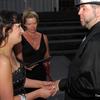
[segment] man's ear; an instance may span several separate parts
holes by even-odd
[[[97,6],[96,10],[96,14],[97,18],[100,18],[100,6]]]

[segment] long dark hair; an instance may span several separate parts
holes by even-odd
[[[2,43],[4,40],[4,44],[3,47],[7,42],[9,34],[9,30],[13,28],[12,27],[14,23],[12,21],[3,19],[0,15],[0,48]]]

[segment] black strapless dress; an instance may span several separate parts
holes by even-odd
[[[26,77],[26,74],[24,66],[21,64],[21,65],[16,71],[12,73],[13,75],[13,84],[14,92],[14,96],[17,95],[26,93],[25,92],[24,85]]]

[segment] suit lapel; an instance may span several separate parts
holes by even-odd
[[[80,56],[80,58],[89,40],[91,40],[92,37],[98,33],[99,33],[99,30],[100,26],[98,24],[99,28],[98,27],[94,27],[87,37],[86,38],[81,44],[76,56]],[[97,25],[96,24],[96,26],[97,26]]]

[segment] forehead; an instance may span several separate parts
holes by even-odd
[[[88,12],[92,11],[92,7],[91,4],[82,4],[84,5],[79,5],[77,8],[78,12],[81,8],[82,9],[87,12]]]
[[[91,4],[85,4],[78,6],[81,7],[87,7],[85,8],[90,7],[91,7]]]
[[[26,21],[26,22],[30,23],[31,22],[36,22],[37,21],[35,17],[31,18],[27,18]]]
[[[94,5],[90,4],[82,4],[84,5],[80,5],[78,8],[78,10],[81,8],[85,10],[87,12],[91,12],[92,10],[93,13],[97,11],[100,11],[100,6],[98,5],[96,5],[92,4]]]

